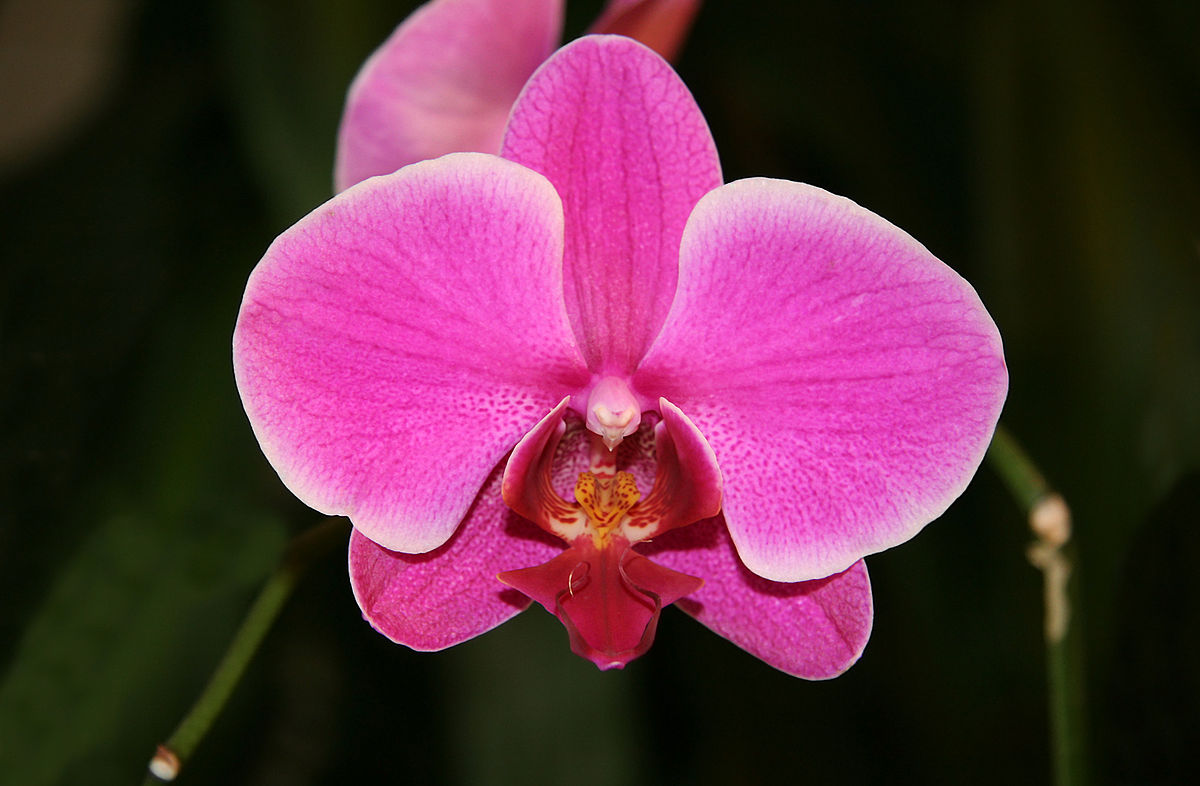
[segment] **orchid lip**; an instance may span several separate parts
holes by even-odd
[[[658,594],[636,585],[629,577],[624,565],[627,558],[631,557],[628,546],[617,562],[617,592],[624,591],[633,601],[631,605],[634,611],[650,612],[637,642],[629,641],[630,646],[617,645],[607,638],[600,646],[596,646],[579,628],[566,604],[574,599],[577,592],[582,593],[590,582],[591,562],[582,562],[569,574],[567,587],[555,595],[555,613],[567,629],[571,648],[574,653],[591,661],[602,670],[620,669],[647,651],[653,643],[663,604]],[[576,573],[579,567],[584,568],[577,578]]]
[[[654,427],[657,468],[653,485],[644,497],[632,473],[618,468],[617,454],[603,446],[603,436],[586,432],[590,446],[589,470],[579,473],[571,502],[560,497],[549,478],[554,456],[565,429],[563,419],[568,401],[564,399],[528,433],[511,454],[503,482],[505,501],[519,514],[566,541],[569,548],[547,563],[497,574],[499,580],[533,599],[559,618],[568,632],[573,651],[603,669],[620,668],[643,653],[652,645],[661,609],[702,588],[703,579],[659,565],[637,552],[634,546],[667,531],[716,514],[720,507],[720,474],[700,433],[671,403],[660,400],[663,420]],[[631,391],[621,379],[604,386],[609,394]]]
[[[705,584],[702,579],[658,565],[635,551],[627,539],[617,532],[598,545],[592,536],[582,535],[567,550],[545,564],[498,574],[497,579],[535,600],[559,619],[567,630],[572,651],[589,660],[602,670],[621,668],[647,651],[653,642],[662,608],[700,589]]]

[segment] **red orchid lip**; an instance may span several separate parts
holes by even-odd
[[[553,560],[542,565],[499,574],[496,578],[538,602],[558,617],[567,630],[572,651],[603,669],[620,668],[646,652],[653,642],[661,610],[675,601],[700,589],[705,581],[663,567],[635,552],[629,544],[618,542],[605,549],[594,549],[588,537],[573,545]]]
[[[543,565],[498,573],[497,579],[528,596],[556,615],[568,630],[572,650],[603,669],[620,668],[650,648],[662,608],[702,588],[704,580],[656,564],[634,550],[634,545],[719,513],[721,501],[721,477],[709,446],[692,423],[668,402],[661,401],[662,420],[654,426],[654,481],[648,494],[642,496],[633,475],[618,466],[617,458],[602,436],[588,431],[589,469],[577,475],[573,503],[563,499],[554,488],[555,457],[565,429],[566,398],[520,441],[508,460],[503,481],[503,498],[515,511],[567,543],[567,550]]]

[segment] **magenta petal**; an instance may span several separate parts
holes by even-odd
[[[412,13],[365,63],[350,88],[339,132],[335,182],[338,192],[370,176],[389,173],[408,164],[458,151],[498,153],[508,114],[524,83],[556,47],[562,26],[562,0],[433,0]]]
[[[505,508],[499,494],[500,469],[496,470],[452,540],[428,554],[412,555],[388,551],[354,530],[351,537],[349,559],[351,585],[364,616],[374,628],[390,639],[420,651],[439,650],[477,636],[511,618],[529,605],[529,599],[495,579],[497,573],[545,561],[560,551],[560,546]]]
[[[631,373],[663,322],[675,291],[679,243],[687,217],[698,199],[721,182],[719,163],[709,130],[688,90],[666,62],[642,45],[621,36],[588,36],[561,49],[533,75],[513,110],[501,154],[548,176],[563,200],[565,219],[564,284],[570,321],[591,370],[619,375]]]
[[[855,663],[865,648],[872,627],[873,609],[870,584],[865,564],[860,560],[844,571],[822,579],[793,583],[776,583],[753,574],[741,564],[720,516],[669,533],[644,550],[655,562],[675,570],[705,577],[705,585],[676,604],[710,629],[774,667],[789,674],[811,680],[836,677]]]
[[[779,581],[816,579],[844,570],[863,556],[904,542],[944,510],[964,489],[984,456],[1006,395],[1007,378],[998,331],[971,286],[904,232],[846,199],[797,183],[757,179],[731,183],[709,194],[696,208],[683,237],[678,297],[633,383],[640,390],[652,390],[674,402],[695,422],[713,448],[725,479],[724,515],[743,562],[756,574]]]
[[[243,402],[262,449],[287,486],[305,503],[325,513],[348,515],[365,536],[387,548],[407,552],[431,551],[446,541],[462,519],[489,473],[541,414],[588,378],[576,355],[560,296],[561,217],[557,196],[543,177],[510,162],[483,154],[455,154],[361,184],[316,210],[277,239],[250,277],[234,336],[235,374]]]

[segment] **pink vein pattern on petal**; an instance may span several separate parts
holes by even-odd
[[[495,574],[546,562],[562,551],[561,543],[505,508],[500,493],[501,468],[496,468],[463,523],[451,540],[431,553],[416,555],[402,554],[385,550],[354,529],[349,548],[350,579],[356,599],[369,623],[389,639],[420,651],[440,650],[482,634],[519,613],[531,603],[528,598],[498,581]]]
[[[703,577],[706,584],[676,604],[708,628],[781,671],[810,680],[833,678],[857,662],[869,638],[873,619],[872,595],[865,565],[861,560],[843,572],[823,579],[794,583],[775,583],[751,573],[739,560],[720,515],[668,533],[641,550],[655,562],[673,570]]]
[[[617,36],[586,36],[561,49],[534,74],[514,108],[501,154],[548,176],[563,200],[565,218],[564,287],[569,316],[589,367],[596,372],[626,374],[634,369],[665,318],[675,290],[680,238],[689,213],[701,196],[722,182],[712,136],[690,93],[664,60],[635,41]]]
[[[235,376],[250,421],[266,455],[287,486],[305,503],[327,514],[347,514],[362,533],[386,548],[407,552],[426,552],[447,541],[490,472],[527,429],[568,390],[577,388],[588,378],[574,347],[560,294],[561,214],[557,196],[542,176],[494,156],[465,153],[417,164],[360,185],[329,201],[279,237],[250,276],[234,337]]]
[[[338,136],[335,188],[340,191],[370,176],[390,173],[410,163],[460,151],[498,153],[509,112],[526,80],[556,47],[562,28],[562,0],[433,0],[412,13],[365,63],[351,85]]]
[[[999,333],[971,286],[904,232],[848,200],[800,183],[758,179],[731,183],[709,194],[696,208],[683,238],[678,296],[661,332],[633,383],[672,400],[696,423],[712,446],[725,479],[724,515],[743,562],[755,573],[778,582],[817,579],[844,570],[861,557],[904,542],[949,506],[972,478],[990,441],[1008,386]]]

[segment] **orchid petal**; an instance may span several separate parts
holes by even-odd
[[[591,33],[624,35],[637,40],[650,47],[666,60],[673,60],[680,50],[700,5],[699,0],[611,0],[590,30]]]
[[[869,638],[873,619],[871,588],[865,564],[860,560],[842,572],[822,579],[793,583],[775,583],[752,573],[740,562],[720,515],[672,532],[643,549],[654,562],[679,572],[703,576],[706,584],[678,601],[677,606],[723,637],[783,672],[810,680],[829,679],[842,673],[858,660]]]
[[[501,154],[546,175],[563,199],[565,221],[564,286],[569,318],[590,369],[619,375],[631,372],[662,324],[675,291],[680,240],[687,217],[699,198],[722,181],[713,141],[701,113],[681,80],[658,55],[630,39],[614,36],[588,36],[563,47],[533,75],[514,107]]]
[[[482,634],[527,608],[530,602],[526,596],[499,583],[495,574],[548,560],[560,551],[562,546],[505,508],[499,493],[501,471],[498,467],[482,490],[464,522],[449,542],[428,554],[412,555],[389,551],[369,540],[357,529],[352,532],[349,553],[350,578],[354,595],[369,623],[389,639],[420,651],[439,650]]]
[[[338,192],[370,176],[390,173],[404,165],[458,151],[498,153],[510,109],[528,78],[556,47],[562,29],[562,0],[433,0],[409,16],[365,63],[350,87],[338,137],[335,185]]]
[[[491,155],[465,153],[417,164],[351,189],[322,206],[278,238],[250,277],[234,337],[235,374],[245,408],[264,452],[288,488],[305,503],[325,513],[348,515],[365,536],[391,550],[424,553],[443,544],[461,521],[490,472],[543,411],[588,379],[575,352],[560,295],[561,216],[557,196],[542,176]]]
[[[844,570],[863,556],[902,543],[943,512],[968,484],[988,446],[1007,390],[1007,376],[997,329],[971,286],[904,232],[848,200],[800,183],[756,179],[731,183],[705,196],[694,212],[682,240],[679,289],[673,308],[633,383],[639,390],[653,390],[675,402],[701,429],[714,451],[725,478],[724,515],[743,562],[758,575],[781,582],[816,579]]]

